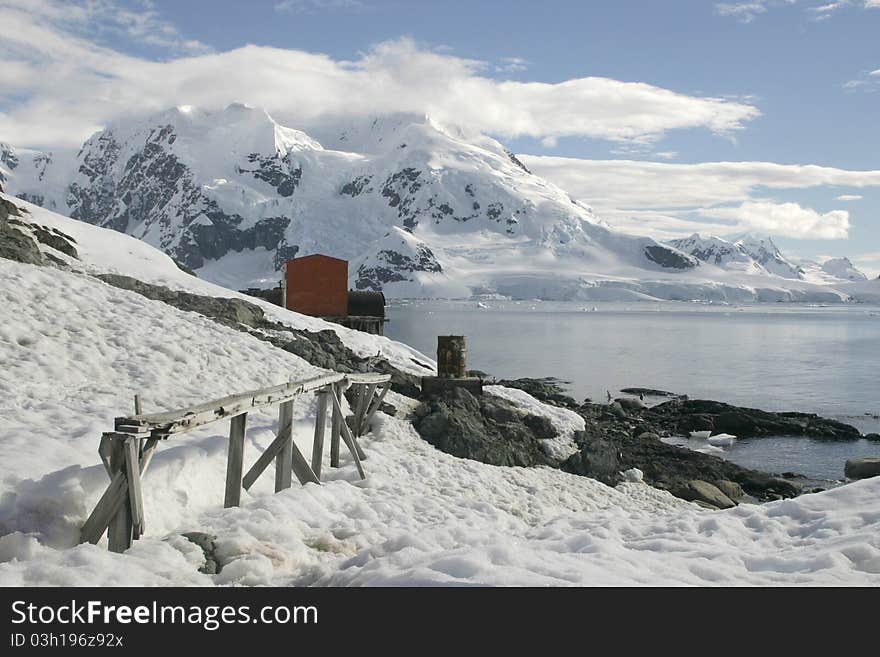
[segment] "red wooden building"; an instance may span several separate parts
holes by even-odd
[[[380,335],[384,334],[384,315],[385,299],[382,292],[348,291],[348,261],[320,254],[316,254],[288,260],[282,265],[282,283],[281,288],[282,306],[303,314],[320,317],[348,327]]]

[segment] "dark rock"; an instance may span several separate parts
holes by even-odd
[[[520,378],[512,380],[500,380],[495,383],[503,386],[523,390],[540,401],[550,404],[575,409],[579,406],[574,399],[563,392],[563,384],[569,383],[552,377],[538,379],[532,378]]]
[[[793,412],[775,413],[708,400],[675,399],[646,410],[644,414],[645,419],[668,431],[681,434],[696,430],[709,430],[733,434],[741,438],[767,436],[801,436],[837,440],[856,440],[862,435],[855,427],[813,414]]]
[[[876,433],[870,433],[864,435],[864,439],[866,440],[873,441],[880,441],[880,434]]]
[[[221,572],[222,565],[216,554],[217,547],[216,542],[217,537],[203,532],[185,532],[182,536],[202,549],[205,557],[205,562],[203,566],[199,568],[199,572],[213,575]]]
[[[564,471],[593,478],[613,486],[621,480],[620,473],[622,469],[620,458],[620,452],[614,442],[597,436],[588,436],[581,433],[576,437],[579,447],[579,451],[569,457],[560,467]]]
[[[720,490],[715,486],[703,480],[692,480],[672,491],[676,496],[689,501],[695,501],[702,502],[718,509],[725,509],[734,507],[736,504]]]
[[[653,396],[674,397],[679,396],[675,393],[651,388],[631,387],[622,389],[619,391],[626,394],[637,395]]]
[[[526,423],[514,405],[506,400],[490,395],[483,395],[478,398],[462,388],[455,388],[422,403],[413,413],[413,425],[422,438],[444,452],[463,458],[467,458],[494,465],[509,466],[529,466],[551,464],[541,449],[540,439]]]
[[[525,425],[531,430],[534,435],[540,439],[551,439],[556,437],[560,434],[547,416],[531,415],[526,415],[522,420]]]
[[[725,495],[736,503],[744,497],[744,492],[742,488],[738,483],[726,480],[719,480],[715,482],[715,486]]]
[[[698,262],[695,258],[682,253],[671,248],[659,245],[649,245],[644,248],[644,252],[647,259],[665,268],[685,269],[689,269],[697,266]]]

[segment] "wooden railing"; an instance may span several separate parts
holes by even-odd
[[[357,440],[369,428],[370,420],[379,408],[390,386],[390,374],[330,374],[314,378],[241,393],[175,411],[142,414],[136,397],[136,415],[115,418],[115,431],[103,433],[98,452],[111,481],[81,530],[81,541],[96,544],[107,531],[110,551],[123,552],[145,531],[142,481],[158,445],[176,434],[184,433],[214,422],[230,420],[224,506],[239,506],[242,488],[249,489],[274,459],[275,463],[275,492],[291,487],[293,473],[301,483],[320,483],[328,407],[332,409],[331,417],[330,466],[339,467],[340,442],[344,442],[362,479],[366,477],[362,462],[366,457]],[[277,436],[248,471],[243,474],[245,436],[248,412],[278,405],[280,410]],[[310,462],[298,449],[292,437],[294,397],[314,391],[318,399],[313,446]],[[350,386],[356,387],[353,415],[345,418],[342,409],[343,391]]]

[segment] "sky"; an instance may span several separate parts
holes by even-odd
[[[367,115],[397,111],[418,112],[497,137],[529,166],[596,210],[599,216],[621,230],[665,239],[697,232],[729,236],[745,232],[771,235],[787,255],[820,259],[843,254],[874,276],[880,269],[880,0],[759,0],[722,2],[688,0],[580,2],[357,0],[184,0],[0,0],[0,139],[19,147],[54,149],[74,147],[110,121],[187,103],[213,109],[236,101],[264,107],[282,124],[302,128],[323,115]]]

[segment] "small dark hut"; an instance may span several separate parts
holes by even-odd
[[[385,311],[386,301],[383,292],[349,290],[348,295],[347,316],[343,325],[366,332],[380,335],[384,334]]]

